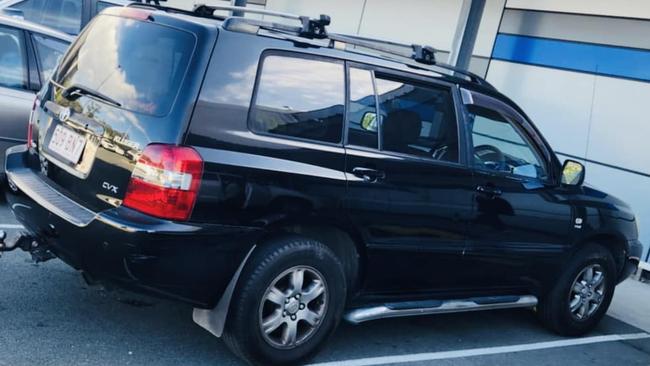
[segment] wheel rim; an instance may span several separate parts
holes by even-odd
[[[265,292],[259,311],[259,323],[262,336],[269,345],[279,349],[292,349],[306,342],[319,328],[326,313],[327,307],[328,292],[327,285],[322,275],[315,268],[304,266],[295,266],[283,272],[273,280]]]
[[[599,264],[593,264],[584,268],[578,275],[574,281],[569,294],[569,309],[573,318],[579,320],[585,320],[589,318],[600,308],[605,296],[605,272]]]

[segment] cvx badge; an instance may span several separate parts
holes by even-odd
[[[118,187],[107,182],[103,182],[102,184],[102,188],[106,190],[110,191],[115,194],[119,193],[118,192]]]

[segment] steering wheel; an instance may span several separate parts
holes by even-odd
[[[490,145],[480,145],[474,148],[474,156],[475,160],[477,160],[483,165],[491,169],[499,171],[503,171],[507,170],[506,158],[504,154],[501,150],[494,146]]]

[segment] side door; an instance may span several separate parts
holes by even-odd
[[[459,132],[454,89],[453,85],[413,79],[407,75],[348,64],[349,89],[347,138],[346,143],[346,173],[348,177],[348,192],[344,204],[351,221],[360,230],[367,247],[365,293],[378,295],[429,293],[456,289],[462,287],[456,276],[463,271],[462,261],[468,219],[471,211],[473,189],[471,173],[460,153],[463,139]]]
[[[469,245],[466,253],[467,275],[477,288],[521,288],[536,287],[547,275],[554,273],[553,268],[568,248],[572,213],[571,206],[557,190],[558,163],[544,141],[529,121],[511,106],[493,97],[462,90],[466,113],[466,121],[469,137],[472,164],[474,168],[475,194],[475,209],[469,232]]]
[[[0,157],[4,163],[4,153],[8,147],[24,142],[27,134],[27,123],[35,97],[34,86],[30,81],[30,75],[28,63],[28,48],[25,39],[25,31],[0,25],[0,153]]]

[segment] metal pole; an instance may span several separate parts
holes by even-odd
[[[247,0],[232,0],[232,5],[235,6],[246,7],[247,3]],[[244,15],[244,13],[240,11],[233,11],[232,14],[234,16],[238,16],[243,17]]]
[[[474,48],[477,35],[485,5],[485,0],[464,0],[461,11],[448,63],[464,70],[468,70]]]

